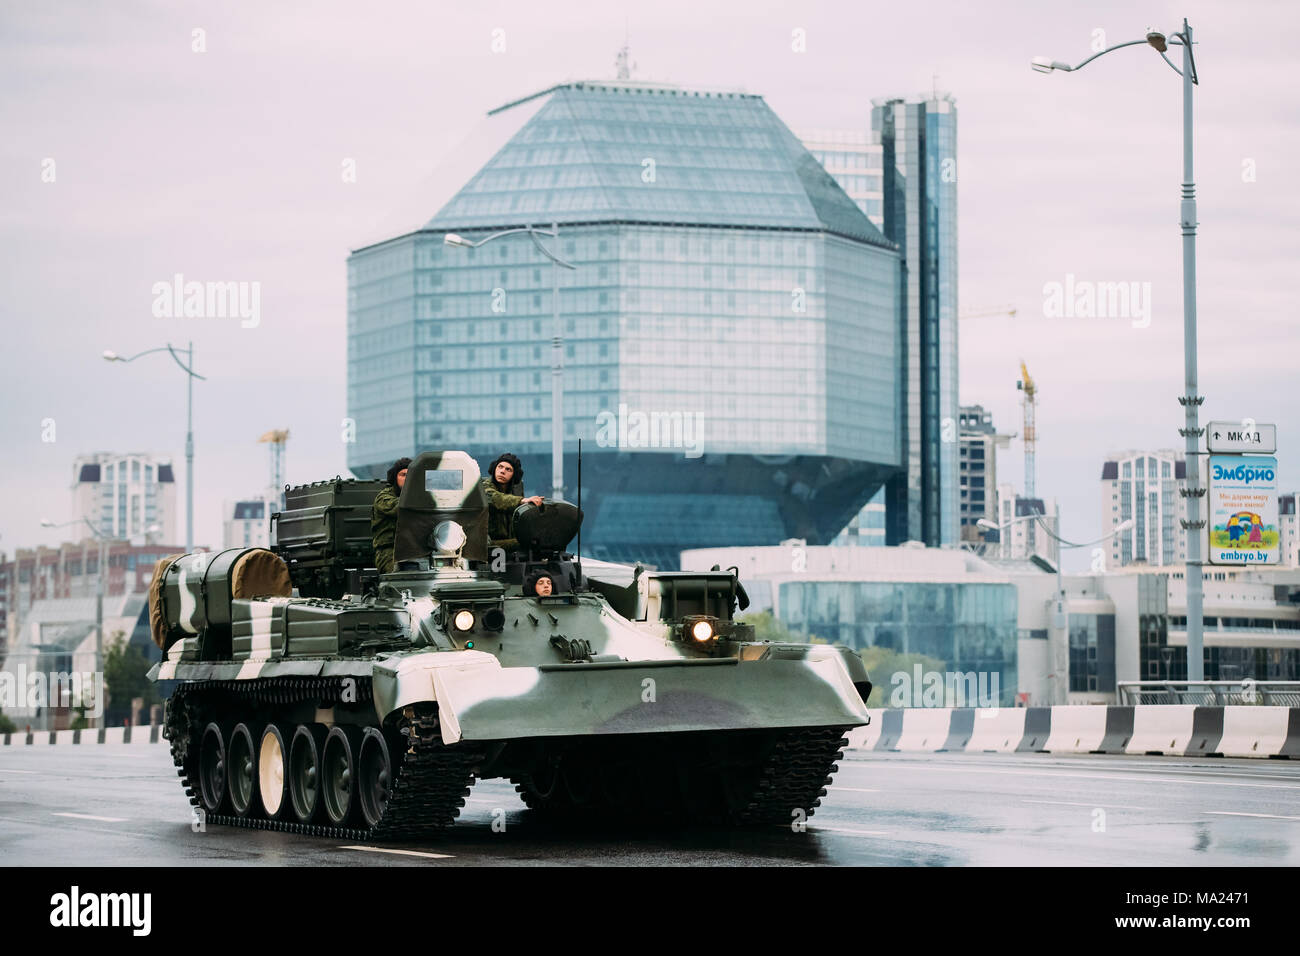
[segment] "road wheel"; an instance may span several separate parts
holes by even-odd
[[[249,817],[256,805],[258,777],[256,770],[255,753],[253,737],[247,725],[242,722],[235,727],[230,736],[227,778],[231,807],[238,817]]]
[[[200,744],[198,777],[200,802],[205,813],[213,815],[220,813],[225,803],[226,793],[227,753],[221,729],[217,723],[211,721],[205,729]]]
[[[367,827],[377,827],[386,810],[392,786],[393,768],[388,745],[380,729],[370,727],[365,730],[361,746],[357,785],[361,811]]]
[[[325,741],[322,766],[321,795],[329,821],[337,826],[344,826],[352,816],[356,802],[354,796],[357,767],[356,742],[359,736],[355,728],[336,726],[329,731]]]
[[[293,812],[300,823],[311,823],[317,815],[321,805],[322,756],[325,731],[320,725],[298,725],[290,745],[289,756],[289,789]]]
[[[276,819],[285,813],[289,802],[286,798],[289,775],[287,769],[288,747],[282,730],[276,724],[268,724],[264,730],[259,743],[257,764],[258,788],[263,808],[268,818]]]

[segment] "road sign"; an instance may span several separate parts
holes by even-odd
[[[1257,424],[1249,419],[1237,422],[1215,421],[1209,422],[1206,430],[1207,452],[1214,453],[1257,454],[1273,454],[1277,451],[1276,434],[1276,424]]]
[[[1280,534],[1277,493],[1277,458],[1266,456],[1210,455],[1207,472],[1209,495],[1208,515],[1209,540],[1208,555],[1210,563],[1224,565],[1257,565],[1278,563]]]

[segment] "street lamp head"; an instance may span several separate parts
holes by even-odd
[[[114,350],[106,350],[102,353],[102,357],[107,361],[117,361],[121,359]]]
[[[444,238],[444,244],[451,246],[457,246],[469,248],[474,248],[474,243],[455,233],[447,233]]]
[[[1115,529],[1116,533],[1128,530],[1130,528],[1134,525],[1134,519],[1130,518],[1118,525]]]
[[[1162,54],[1166,52],[1168,48],[1165,35],[1157,31],[1149,30],[1146,35],[1146,40],[1149,45]]]
[[[47,518],[42,518],[39,524],[43,527],[50,528],[55,527],[55,523]]]
[[[999,530],[999,526],[995,523],[986,518],[977,519],[976,525],[980,528],[993,531]]]
[[[1031,63],[1032,69],[1038,72],[1045,73],[1049,73],[1057,70],[1065,72],[1069,72],[1074,69],[1069,64],[1059,61],[1050,60],[1049,58],[1040,56],[1032,58]]]

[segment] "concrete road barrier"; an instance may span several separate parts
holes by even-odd
[[[1078,705],[1063,705],[1050,708],[1050,733],[1042,749],[1047,752],[1058,753],[1088,753],[1100,750],[1106,735],[1108,707]]]
[[[30,733],[23,731],[0,735],[0,746],[59,746],[106,743],[142,745],[164,743],[159,725],[150,725],[131,728],[117,727],[77,730],[34,730]]]
[[[1186,705],[1090,706],[1073,705],[1038,708],[916,708],[872,710],[872,726],[851,733],[849,749],[912,752],[1014,752],[1152,754],[1173,756],[1300,757],[1300,708],[1235,705],[1215,708]]]
[[[1018,750],[1025,735],[1025,727],[1027,712],[1025,708],[978,709],[975,714],[972,736],[966,746],[966,752],[1014,752]]]
[[[1130,754],[1182,754],[1186,752],[1193,733],[1193,715],[1197,709],[1195,705],[1151,705],[1134,707],[1133,734],[1124,750]]]

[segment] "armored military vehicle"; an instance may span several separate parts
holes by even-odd
[[[583,562],[567,551],[583,517],[571,503],[522,504],[514,515],[518,552],[489,549],[486,501],[477,463],[463,452],[424,453],[411,465],[399,499],[394,572],[381,575],[370,566],[369,505],[382,483],[339,479],[287,490],[275,547],[183,555],[158,562],[150,592],[151,625],[165,658],[149,673],[154,680],[175,681],[163,730],[186,791],[207,822],[360,839],[397,840],[425,836],[454,822],[476,778],[508,777],[529,807],[547,813],[727,824],[788,823],[814,811],[837,764],[846,730],[867,723],[868,676],[858,656],[838,646],[762,642],[733,615],[748,603],[735,569],[675,573]],[[541,574],[551,579],[550,595],[534,583]]]

